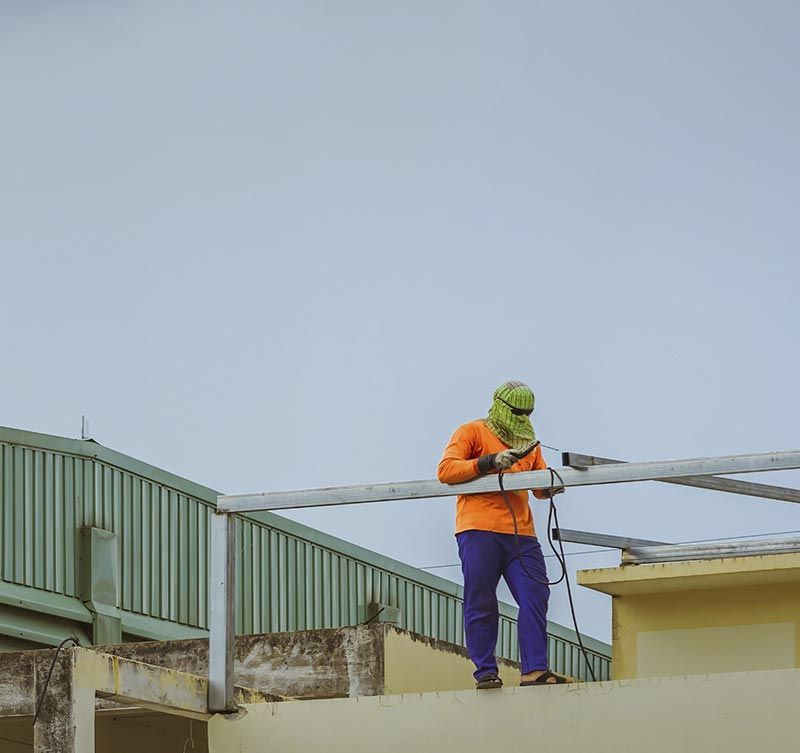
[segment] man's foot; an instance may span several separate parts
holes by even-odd
[[[495,673],[490,673],[477,679],[476,684],[476,689],[498,689],[502,687],[503,683],[499,676]]]
[[[520,686],[531,686],[552,685],[570,683],[571,681],[564,677],[553,673],[548,670],[537,670],[520,676]]]

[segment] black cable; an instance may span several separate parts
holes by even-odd
[[[552,527],[551,522],[555,522],[556,528],[560,528],[557,516],[557,510],[554,501],[555,487],[555,477],[557,476],[563,489],[564,485],[563,479],[558,472],[551,468],[547,468],[550,474],[549,505],[547,532],[548,542],[556,557],[562,570],[561,576],[556,581],[541,580],[527,569],[523,559],[520,546],[517,519],[503,483],[503,472],[498,473],[499,487],[505,503],[512,517],[517,557],[523,570],[527,576],[539,583],[548,586],[556,585],[564,580],[566,584],[569,606],[578,643],[588,670],[593,681],[597,680],[581,635],[578,626],[571,588],[567,571],[566,558],[563,547],[563,542],[559,539],[560,554],[555,548],[552,537]]]
[[[368,625],[373,621],[384,611],[386,607],[384,606],[382,607],[376,611],[376,613],[360,624],[364,625]]]
[[[514,528],[515,546],[517,553],[517,557],[523,570],[528,577],[548,587],[559,584],[565,578],[566,574],[565,562],[563,561],[554,547],[550,533],[555,507],[551,495],[548,517],[548,541],[562,569],[562,574],[556,581],[542,580],[528,570],[522,557],[516,516],[503,483],[503,471],[498,474],[500,490],[503,496],[504,501],[511,515]],[[552,488],[552,474],[551,476],[551,490]]]
[[[562,558],[560,561],[564,570],[569,605],[576,635],[585,662],[593,681],[597,681],[593,668],[582,640],[582,637],[578,626],[574,603],[571,592],[570,581],[566,569],[566,562],[563,547],[563,542],[559,537],[559,547],[561,551]],[[561,529],[557,517],[557,510],[553,502],[552,493],[554,485],[553,476],[556,475],[564,488],[563,480],[559,473],[553,469],[549,469],[551,476],[551,496],[550,501],[553,509],[556,528]],[[548,531],[548,538],[552,543],[551,531]]]
[[[57,647],[50,665],[41,694],[38,699],[33,720],[33,726],[36,723],[49,682],[61,649],[69,642],[73,642],[76,646],[80,646],[78,638],[72,635],[63,640]]]

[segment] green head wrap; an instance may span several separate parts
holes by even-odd
[[[534,407],[535,398],[531,389],[523,383],[518,381],[509,381],[498,387],[493,396],[493,401],[486,420],[487,427],[503,442],[513,448],[519,448],[529,444],[535,440],[535,433],[529,417]],[[513,411],[526,411],[527,413],[517,413]]]

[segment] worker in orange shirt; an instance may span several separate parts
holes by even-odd
[[[547,612],[549,585],[542,551],[536,535],[527,490],[485,493],[457,496],[456,535],[464,580],[464,621],[468,654],[475,665],[476,688],[482,689],[502,687],[495,656],[499,619],[496,589],[502,575],[519,607],[518,628],[522,685],[561,684],[565,679],[547,671]],[[521,458],[536,440],[530,417],[534,407],[534,394],[528,386],[518,381],[509,381],[497,388],[487,417],[464,424],[455,430],[438,466],[438,478],[442,483],[459,484],[483,475],[547,469],[539,444]],[[535,490],[534,495],[542,500],[551,497],[551,490]],[[563,491],[559,486],[552,493]]]

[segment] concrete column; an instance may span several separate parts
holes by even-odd
[[[385,629],[383,624],[376,625],[359,625],[342,632],[342,641],[346,659],[348,680],[348,696],[353,697],[378,695],[384,692],[384,659]]]
[[[34,753],[94,753],[94,715],[95,695],[94,688],[81,681],[75,672],[74,649],[63,649],[55,661],[34,729]],[[34,664],[34,693],[37,700],[42,693],[54,654],[49,652],[38,652]]]

